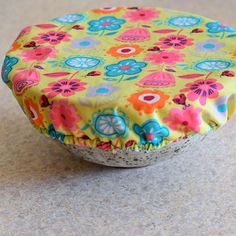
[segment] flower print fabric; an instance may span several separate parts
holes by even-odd
[[[85,38],[74,40],[72,43],[72,47],[74,48],[78,48],[91,49],[95,48],[96,45],[100,44],[100,42],[96,40],[91,37],[85,37]]]
[[[236,32],[236,30],[223,24],[219,22],[210,22],[206,24],[207,29],[208,27],[207,31],[210,33],[214,33],[227,32]]]
[[[62,129],[65,131],[74,131],[77,127],[78,122],[82,119],[81,118],[79,114],[77,112],[75,105],[71,104],[66,100],[61,100],[57,102],[54,102],[50,111],[50,116],[52,123],[56,130],[57,129]]]
[[[207,41],[200,42],[196,44],[197,50],[201,51],[210,52],[215,52],[219,50],[221,48],[225,46],[225,44],[223,43],[218,42],[215,40],[205,40]]]
[[[123,57],[127,58],[134,55],[137,55],[143,51],[143,50],[139,45],[129,44],[123,44],[118,46],[112,47],[108,50],[108,52],[109,54],[115,57]]]
[[[140,143],[145,145],[146,144],[150,143],[156,146],[160,145],[163,141],[163,138],[168,136],[169,135],[169,131],[165,126],[161,127],[157,120],[148,120],[141,125],[141,126],[137,124],[134,124],[133,128],[135,133],[136,133],[139,135],[140,139]]]
[[[144,8],[140,8],[135,11],[131,10],[130,10],[125,13],[124,18],[129,18],[131,22],[132,21],[134,22],[139,21],[148,22],[153,19],[156,18],[160,17],[159,16],[160,11],[156,9],[150,9],[152,8],[146,9]]]
[[[6,56],[3,63],[1,74],[2,78],[5,83],[8,83],[9,81],[8,76],[14,65],[18,63],[19,59],[16,57],[14,57]]]
[[[39,46],[32,49],[33,50],[28,50],[22,51],[19,55],[19,56],[24,58],[25,61],[34,61],[32,60],[41,61],[46,60],[48,58],[55,58],[55,53],[56,55],[57,51],[51,47],[47,46]]]
[[[175,86],[176,84],[175,78],[174,78],[173,74],[165,71],[161,72],[155,72],[148,75],[141,79],[137,84],[137,85],[141,87],[154,88],[164,88],[172,86]]]
[[[72,13],[57,17],[47,22],[25,27],[13,43],[5,58],[2,68],[2,79],[9,87],[34,127],[47,136],[59,142],[97,148],[107,151],[117,149],[148,150],[155,150],[186,137],[199,133],[204,134],[217,127],[223,126],[236,110],[236,30],[220,22],[190,13],[147,7],[105,7],[82,12]]]
[[[62,24],[71,24],[83,21],[85,19],[85,15],[81,14],[69,14],[59,17],[53,19],[53,20]]]
[[[115,92],[121,89],[119,88],[121,87],[115,86],[111,85],[113,84],[107,83],[106,84],[102,84],[97,86],[90,87],[88,90],[87,96],[89,97],[100,96],[110,96]]]
[[[171,129],[180,131],[186,134],[186,135],[191,131],[199,132],[200,130],[201,119],[200,118],[201,109],[199,108],[188,107],[187,109],[183,109],[175,108],[171,109],[169,113],[169,116],[163,119],[164,122],[167,123],[170,128]]]
[[[186,46],[190,46],[193,45],[193,39],[188,37],[184,35],[169,35],[171,36],[164,37],[159,39],[159,42],[156,43],[156,45],[161,46],[163,48],[167,48],[182,49],[186,47]]]
[[[120,34],[116,39],[123,42],[135,43],[136,42],[142,42],[150,39],[151,36],[149,31],[145,28],[132,28],[134,29],[129,29]]]
[[[37,43],[42,44],[48,43],[52,45],[55,45],[60,43],[64,41],[65,42],[70,40],[71,35],[65,32],[58,31],[60,32],[54,31],[48,31],[50,32],[42,33],[38,34],[37,36],[32,38],[34,41],[35,39]]]
[[[161,91],[157,90],[144,90],[141,92],[139,92],[131,95],[128,99],[133,105],[134,108],[139,111],[143,111],[148,114],[149,114],[153,113],[155,109],[159,109],[164,107],[166,100],[170,97]]]
[[[12,78],[13,90],[16,95],[23,95],[27,88],[29,88],[38,84],[40,80],[40,73],[35,69],[21,69],[17,72],[16,72]]]
[[[206,103],[207,98],[213,99],[219,96],[219,90],[223,89],[223,85],[220,83],[218,83],[216,79],[207,79],[203,80],[198,80],[194,82],[190,83],[189,83],[185,85],[187,88],[182,89],[181,92],[188,92],[187,96],[190,101],[194,101],[198,99],[201,105],[205,105]]]
[[[88,23],[90,25],[89,30],[92,31],[96,31],[107,30],[111,31],[112,30],[116,30],[120,28],[123,23],[124,25],[125,21],[124,19],[117,19],[116,17],[110,16],[106,16],[97,20],[93,20]]]
[[[65,97],[71,96],[75,94],[75,92],[77,92],[85,90],[85,87],[86,83],[81,81],[77,79],[62,79],[56,82],[52,82],[47,85],[50,87],[42,89],[42,92],[47,93],[49,93],[46,95],[50,98],[52,98],[60,94]]]
[[[136,60],[132,59],[127,59],[121,61],[116,64],[114,64],[106,66],[107,71],[106,74],[108,76],[112,76],[127,75],[131,75],[139,73],[143,70],[141,69],[146,66],[146,63],[144,62],[137,62]]]
[[[35,103],[29,98],[30,99],[25,99],[24,101],[25,105],[25,109],[26,113],[27,113],[32,121],[33,123],[34,121],[35,125],[40,126],[42,124],[43,118],[43,116],[41,112],[40,114],[39,107],[39,106]]]
[[[144,59],[147,61],[149,61],[154,64],[159,64],[163,63],[171,65],[171,64],[175,64],[175,63],[184,61],[184,59],[185,55],[177,51],[162,51],[158,53],[152,52],[153,53],[148,53],[146,58]]]

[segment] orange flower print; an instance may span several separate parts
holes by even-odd
[[[16,41],[15,41],[12,46],[10,50],[9,49],[8,53],[13,52],[20,48],[21,46],[21,44]]]
[[[27,100],[26,98],[24,102],[25,104],[25,110],[26,112],[29,116],[33,122],[36,126],[40,126],[41,125],[43,121],[43,117],[39,110],[39,108],[37,104],[33,102],[29,97]]]
[[[128,98],[128,101],[132,103],[134,108],[139,111],[144,111],[144,113],[149,114],[153,113],[155,109],[159,109],[164,107],[166,100],[170,97],[161,91],[157,90],[144,90],[144,91],[133,94]]]
[[[139,45],[129,44],[123,44],[115,47],[113,47],[108,50],[108,53],[115,57],[122,57],[126,58],[131,56],[136,55],[143,51],[143,50]]]
[[[118,12],[124,8],[121,7],[103,7],[105,8],[101,8],[95,9],[92,11],[98,14],[109,14],[113,13]]]
[[[236,57],[236,51],[233,52],[233,57]]]

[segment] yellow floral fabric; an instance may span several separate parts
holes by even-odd
[[[236,52],[236,30],[217,21],[189,13],[159,8],[131,7],[111,7],[91,10],[86,12],[69,14],[55,18],[47,22],[26,27],[22,30],[5,57],[2,70],[2,79],[11,88],[14,95],[33,125],[41,132],[48,136],[67,144],[77,144],[83,146],[96,147],[109,151],[117,148],[126,149],[138,149],[151,150],[160,148],[170,143],[198,133],[204,134],[215,128],[222,126],[235,113],[236,101],[235,95],[236,87],[235,68]]]

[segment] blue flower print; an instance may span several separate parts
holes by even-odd
[[[105,68],[107,71],[105,74],[112,77],[123,75],[133,75],[141,72],[143,68],[148,64],[144,62],[137,62],[136,60],[132,59],[127,59],[121,61],[116,64],[112,64],[105,67]]]
[[[125,20],[123,19],[117,19],[116,17],[110,16],[106,16],[97,20],[93,20],[88,23],[89,25],[89,30],[92,31],[101,31],[108,30],[110,31],[119,29],[121,26],[121,25],[125,23]]]
[[[208,60],[204,60],[199,62],[195,64],[194,68],[198,70],[207,71],[207,72],[214,71],[223,70],[228,68],[232,66],[232,63],[229,61],[218,59],[210,59]]]
[[[97,58],[81,56],[75,56],[77,57],[72,57],[65,60],[64,63],[67,66],[73,69],[89,69],[93,68],[97,66],[101,63],[101,60]]]
[[[54,126],[51,124],[48,126],[48,133],[51,138],[58,140],[63,143],[64,143],[65,134],[64,134],[60,132],[55,130]]]
[[[19,59],[15,57],[6,56],[4,60],[2,69],[1,73],[2,79],[6,84],[7,82],[8,84],[9,80],[8,76],[14,65],[18,63]]]
[[[172,26],[183,28],[186,28],[196,26],[201,23],[202,19],[198,17],[192,16],[179,16],[175,17],[171,17],[168,21],[168,24]]]
[[[158,146],[163,142],[163,138],[169,136],[169,130],[165,127],[160,125],[155,119],[145,121],[142,126],[138,125],[139,124],[134,124],[133,127],[134,132],[139,135],[140,139],[140,144],[142,145],[149,144],[153,144],[154,146]]]
[[[206,24],[206,27],[209,29],[207,30],[209,33],[213,33],[228,32],[236,32],[236,30],[230,27],[224,25],[219,22],[210,22]]]
[[[104,111],[100,111],[93,116],[93,126],[95,130],[100,136],[107,137],[111,138],[124,137],[126,136],[128,132],[127,123],[127,118],[125,114],[116,110],[112,109],[105,109]]]
[[[79,22],[81,22],[85,19],[85,15],[79,14],[69,14],[59,17],[53,19],[53,20],[62,24],[71,24]]]

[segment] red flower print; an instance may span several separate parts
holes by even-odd
[[[27,61],[37,60],[38,61],[42,61],[48,58],[54,58],[57,51],[58,50],[56,50],[49,46],[39,46],[33,49],[23,51],[18,55],[24,57],[24,60]]]
[[[168,124],[171,129],[180,131],[185,133],[186,134],[191,131],[199,132],[200,130],[199,124],[200,125],[201,124],[200,115],[201,109],[199,108],[188,107],[187,109],[182,109],[174,108],[170,110],[169,115],[169,116],[163,119],[164,122]]]
[[[148,53],[145,59],[146,61],[150,61],[154,64],[160,64],[164,63],[165,64],[172,65],[178,62],[182,62],[185,55],[180,53],[179,51],[164,51],[166,50],[159,52],[154,52]]]
[[[126,142],[125,145],[126,148],[134,146],[136,143],[136,141],[132,140],[130,140]]]
[[[159,11],[155,9],[151,9],[139,8],[136,10],[131,10],[126,12],[124,16],[125,18],[129,18],[130,20],[130,21],[134,22],[139,21],[148,22],[153,19],[159,17],[160,11]]]
[[[96,147],[105,151],[107,151],[111,150],[112,145],[111,141],[107,142],[102,142],[102,141],[98,143],[97,143]]]
[[[192,82],[185,85],[187,87],[183,89],[182,88],[181,92],[188,92],[187,98],[191,101],[196,101],[198,98],[199,100],[201,105],[205,105],[206,103],[207,98],[212,99],[218,97],[219,93],[218,90],[219,90],[223,89],[223,85],[220,83],[218,83],[216,79],[208,78],[210,79],[203,79]]]
[[[68,104],[70,103],[66,100],[61,100],[53,102],[52,107],[49,113],[51,120],[55,129],[57,129],[61,128],[66,131],[72,131],[76,130],[77,126],[77,124],[81,119],[81,117],[77,114],[77,110],[74,104]]]
[[[54,45],[58,44],[62,41],[69,41],[71,36],[72,35],[65,33],[67,32],[59,31],[61,32],[54,31],[50,31],[46,33],[41,33],[37,36],[33,38],[32,39],[37,41],[39,44],[48,43]]]
[[[155,45],[158,45],[162,47],[163,48],[168,48],[172,47],[176,49],[182,49],[186,47],[187,46],[193,45],[193,39],[191,38],[187,38],[187,36],[183,35],[169,35],[169,36],[161,38],[160,38],[158,43],[155,43]]]
[[[47,85],[50,87],[42,89],[42,92],[44,92],[48,93],[48,97],[51,98],[52,98],[60,94],[65,97],[71,96],[74,95],[75,92],[77,92],[81,91],[85,89],[84,85],[88,84],[77,79],[62,79],[56,82],[52,82]]]

